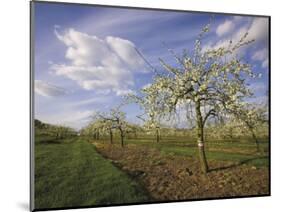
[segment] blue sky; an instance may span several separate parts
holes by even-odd
[[[150,83],[153,74],[133,48],[139,49],[146,58],[156,68],[160,69],[158,58],[162,58],[167,62],[174,64],[173,58],[166,48],[171,48],[180,55],[183,49],[192,50],[194,45],[194,41],[203,26],[208,23],[211,15],[204,13],[173,12],[103,7],[35,2],[35,114],[35,118],[49,123],[66,125],[79,129],[87,124],[93,111],[105,111],[119,104],[122,99],[122,95],[131,92],[135,92],[142,87]],[[221,15],[216,14],[211,26],[211,31],[203,41],[203,48],[218,47],[231,39],[234,41],[239,39],[245,32],[249,30],[249,39],[253,38],[257,41],[238,52],[248,63],[252,64],[254,72],[263,74],[261,78],[249,81],[256,97],[253,101],[260,102],[265,101],[268,87],[268,19],[245,16]],[[141,113],[137,105],[128,105],[124,109],[127,113],[128,121],[137,122],[136,115]]]

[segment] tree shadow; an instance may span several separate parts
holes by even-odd
[[[60,144],[63,142],[61,140],[55,139],[52,139],[48,140],[44,140],[37,143],[44,145],[53,144]]]
[[[138,183],[137,184],[133,184],[134,189],[136,189],[137,193],[141,193],[145,195],[147,199],[143,200],[144,203],[147,203],[155,201],[151,194],[148,190],[145,185],[140,179],[142,177],[146,176],[146,174],[144,171],[140,170],[134,170],[124,169],[124,165],[120,162],[118,160],[114,160],[107,156],[101,152],[96,148],[96,151],[105,159],[110,161],[113,166],[114,166],[123,172],[129,178],[134,182]]]
[[[246,164],[252,161],[260,159],[265,159],[269,157],[267,156],[258,156],[260,157],[256,157],[240,161],[240,162],[225,166],[218,167],[210,169],[209,172],[220,171],[230,169],[241,166],[242,165]]]

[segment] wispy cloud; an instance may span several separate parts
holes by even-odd
[[[231,18],[227,19],[221,24],[217,27],[216,31],[217,35],[221,36],[222,35],[228,35],[223,38],[215,38],[211,40],[210,39],[208,43],[204,48],[204,49],[213,48],[217,48],[225,46],[229,43],[230,39],[233,43],[237,43],[241,38],[244,34],[248,32],[247,40],[255,40],[255,44],[261,42],[267,41],[268,37],[268,22],[267,18],[263,18],[257,17],[259,18],[252,18],[250,22],[246,21],[245,23],[241,23],[241,18]],[[229,32],[233,32],[230,35]],[[234,25],[235,27],[236,25],[235,30],[234,29]]]
[[[226,20],[226,21],[219,25],[216,30],[216,34],[219,36],[221,36],[227,34],[228,34],[233,31],[233,30],[235,26],[234,21],[228,20]]]
[[[38,117],[41,121],[52,124],[59,125],[69,126],[76,129],[80,129],[81,127],[86,125],[91,119],[92,114],[93,116],[93,111],[89,110],[79,111],[81,110],[64,110],[62,111],[57,111],[56,113],[50,114],[41,114],[36,117],[37,119]]]
[[[262,94],[266,93],[267,86],[266,85],[264,82],[256,82],[252,83],[250,87],[253,92],[257,94]]]
[[[54,97],[61,96],[67,94],[66,90],[62,88],[52,84],[45,82],[41,80],[35,80],[35,85],[34,83],[35,91],[36,93],[42,96],[49,97]]]
[[[40,120],[47,122],[47,123],[56,124],[74,127],[74,128],[78,129],[88,124],[91,119],[92,114],[97,110],[104,110],[108,105],[112,105],[112,100],[116,101],[109,95],[92,95],[92,97],[85,98],[85,97],[81,98],[77,98],[70,95],[64,98],[37,98],[35,102],[35,117]]]
[[[96,97],[90,98],[74,102],[69,104],[72,107],[78,107],[90,105],[97,104],[105,104],[105,103],[110,101],[110,97],[106,96],[98,96]]]
[[[262,62],[261,63],[261,66],[264,68],[268,67],[268,49],[266,48],[262,48],[264,49],[260,49],[253,53],[255,54],[252,55],[252,59],[258,61]]]

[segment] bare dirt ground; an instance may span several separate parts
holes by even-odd
[[[264,195],[269,194],[269,176],[267,167],[258,167],[246,165],[239,165],[232,162],[225,162],[209,161],[209,165],[211,170],[206,176],[200,174],[197,159],[173,155],[163,154],[158,150],[151,148],[132,144],[122,148],[116,145],[99,144],[95,143],[98,152],[111,161],[115,165],[137,180],[147,191],[152,199],[160,201],[196,199],[239,196]]]

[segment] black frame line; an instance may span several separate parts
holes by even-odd
[[[271,197],[271,16],[269,15],[242,14],[236,13],[212,12],[208,11],[198,11],[188,10],[170,9],[156,8],[138,7],[115,5],[110,5],[94,4],[84,3],[62,2],[50,1],[32,0],[28,3],[30,3],[30,44],[30,105],[30,145],[29,143],[30,149],[30,211],[51,211],[56,210],[79,209],[107,207],[126,206],[143,205],[156,204],[189,202],[194,201],[217,200],[239,199],[243,198],[264,197]],[[234,16],[240,16],[257,17],[268,18],[268,61],[269,59],[268,68],[268,99],[269,137],[269,164],[268,168],[269,174],[269,194],[253,195],[246,195],[238,196],[222,197],[202,198],[198,198],[183,200],[160,201],[146,202],[112,204],[108,205],[104,204],[99,205],[79,206],[69,207],[47,208],[35,208],[34,201],[35,193],[34,188],[35,172],[34,167],[35,163],[34,156],[34,93],[34,58],[35,54],[34,49],[34,3],[54,4],[63,5],[77,5],[81,6],[110,8],[129,9],[142,10],[157,11],[178,12],[187,13],[214,14]]]

